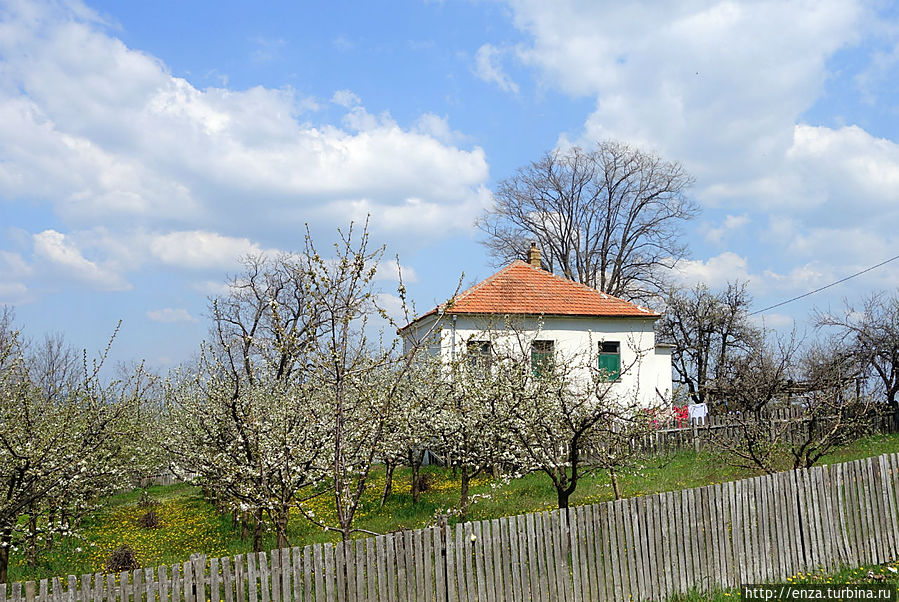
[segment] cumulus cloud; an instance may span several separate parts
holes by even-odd
[[[156,310],[149,310],[145,313],[149,319],[156,322],[164,323],[195,322],[198,320],[185,309],[181,308],[163,308]]]
[[[394,259],[384,261],[381,261],[376,272],[376,279],[397,282],[401,273],[403,282],[407,284],[417,282],[418,278],[416,272],[411,266],[401,265]]]
[[[321,220],[331,230],[342,203],[363,201],[374,209],[373,230],[408,222],[417,206],[406,203],[408,198],[469,213],[468,217],[427,233],[431,238],[454,234],[450,229],[464,222],[466,229],[481,208],[482,191],[489,174],[483,149],[457,147],[433,118],[423,119],[431,127],[403,126],[386,114],[370,115],[351,91],[338,91],[331,100],[348,108],[344,125],[310,124],[303,114],[311,104],[291,89],[251,88],[239,91],[216,86],[200,90],[187,80],[172,75],[160,59],[131,48],[106,32],[89,11],[72,10],[56,3],[8,4],[0,28],[0,201],[27,199],[49,204],[72,225],[132,223],[153,231],[163,224],[221,232],[228,224],[241,223],[250,235],[293,232],[307,221]]]
[[[767,1],[748,4],[726,1],[632,2],[621,4],[566,2],[548,4],[530,0],[512,1],[517,25],[531,34],[534,42],[518,51],[523,60],[539,69],[545,79],[576,96],[595,96],[597,107],[585,123],[585,140],[616,137],[657,149],[667,156],[684,160],[703,182],[707,173],[733,180],[756,179],[781,158],[789,144],[795,119],[819,97],[827,77],[826,61],[834,52],[854,40],[865,13],[857,3],[829,0],[814,3]]]
[[[873,210],[881,213],[884,208],[896,211],[896,200],[899,196],[899,144],[883,138],[876,138],[858,126],[848,126],[837,129],[800,124],[795,127],[793,141],[787,155],[793,167],[800,170],[806,177],[806,181],[813,183],[818,204],[853,199],[855,208]]]
[[[837,52],[856,45],[865,34],[875,29],[878,18],[870,6],[858,1],[824,0],[813,4],[770,0],[749,3],[715,0],[605,4],[570,1],[549,4],[528,0],[510,0],[517,26],[531,36],[531,43],[520,46],[517,56],[536,69],[543,80],[574,95],[595,97],[595,107],[574,142],[588,145],[606,137],[619,138],[660,152],[663,156],[682,161],[697,178],[696,194],[704,203],[744,211],[814,211],[827,199],[855,200],[869,207],[895,197],[899,178],[899,153],[894,142],[877,139],[858,126],[836,128],[801,124],[804,114],[819,101],[832,74],[827,63]]]
[[[78,247],[64,234],[54,230],[46,230],[33,236],[34,250],[34,255],[45,262],[60,276],[74,279],[100,290],[114,291],[131,289],[131,285],[124,281],[119,274],[86,258]]]
[[[726,287],[727,283],[737,280],[742,281],[749,281],[753,280],[749,272],[747,259],[735,253],[728,251],[705,260],[683,260],[676,265],[675,272],[683,284],[690,286],[700,283],[705,284],[713,289]]]
[[[152,255],[164,263],[173,266],[198,269],[220,268],[227,269],[234,266],[242,255],[263,253],[261,247],[246,238],[238,238],[225,236],[212,232],[197,230],[176,232],[154,236],[150,244]]]
[[[550,4],[531,0],[508,0],[515,24],[529,39],[516,47],[516,57],[532,68],[541,86],[559,88],[573,97],[592,98],[594,105],[580,132],[562,134],[559,144],[591,145],[600,138],[617,138],[655,151],[667,158],[681,161],[697,180],[693,194],[705,206],[728,216],[723,221],[699,226],[700,241],[740,249],[681,264],[681,276],[692,283],[702,279],[715,286],[734,278],[750,279],[755,294],[804,292],[894,255],[899,239],[895,234],[899,211],[899,143],[872,134],[876,117],[867,125],[839,125],[847,120],[827,104],[826,86],[840,77],[840,112],[857,99],[851,70],[860,70],[866,87],[876,89],[878,78],[894,81],[895,24],[876,12],[878,6],[856,0],[734,2],[729,0],[676,0],[665,3],[642,1],[613,4],[569,0]],[[764,245],[749,253],[734,241],[756,236]],[[866,283],[888,283],[886,267],[864,277]],[[840,52],[855,52],[852,61],[833,62]],[[809,123],[811,115],[827,123]]]

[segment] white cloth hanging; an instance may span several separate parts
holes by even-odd
[[[691,423],[695,421],[705,425],[708,414],[708,408],[706,403],[700,403],[696,404],[688,405],[688,412]]]

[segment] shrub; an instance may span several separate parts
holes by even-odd
[[[160,523],[159,517],[154,510],[150,509],[145,513],[138,519],[138,526],[144,529],[153,529],[158,527]]]
[[[107,573],[115,573],[132,570],[140,568],[133,550],[130,546],[124,544],[112,551],[105,564],[105,569]]]

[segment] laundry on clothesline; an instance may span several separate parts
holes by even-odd
[[[706,403],[700,403],[696,404],[688,405],[688,411],[691,422],[699,422],[705,425],[708,415],[708,408]]]

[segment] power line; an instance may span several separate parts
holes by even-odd
[[[770,310],[792,302],[819,292],[870,271],[882,266],[899,258],[899,254],[884,261],[853,274],[819,288],[776,304],[750,313],[750,316]]]

